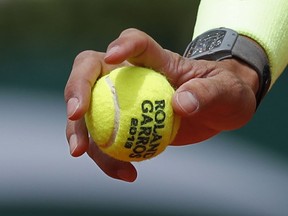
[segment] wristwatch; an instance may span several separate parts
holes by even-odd
[[[221,28],[212,29],[200,35],[193,40],[187,47],[183,56],[187,58],[210,60],[219,61],[230,58],[234,58],[239,59],[243,61],[253,68],[257,72],[259,79],[259,88],[256,97],[257,103],[257,107],[269,89],[271,81],[271,77],[269,64],[267,56],[265,52],[262,47],[252,40],[246,37],[239,34],[235,31],[231,29],[221,27]]]

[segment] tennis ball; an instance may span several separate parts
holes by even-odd
[[[85,116],[86,125],[91,136],[94,141],[103,152],[116,159],[123,161],[140,161],[151,158],[164,151],[167,145],[171,143],[175,137],[180,124],[180,117],[174,114],[171,103],[174,90],[164,76],[150,69],[140,67],[128,66],[113,70],[108,74],[100,78],[93,87],[92,92],[90,106]]]

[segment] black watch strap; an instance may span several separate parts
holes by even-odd
[[[196,59],[200,59],[209,60],[219,61],[225,59],[234,57],[239,59],[243,61],[253,68],[257,72],[259,79],[259,88],[256,97],[257,103],[257,107],[269,89],[271,81],[270,69],[267,56],[265,52],[259,44],[248,38],[239,34],[233,30],[225,28],[217,28],[206,32],[195,38],[188,46],[184,54],[184,57]]]
[[[240,59],[246,63],[250,66],[257,72],[259,79],[259,87],[258,91],[256,95],[257,103],[257,108],[263,98],[268,91],[270,86],[271,81],[270,68],[268,63],[268,59],[265,52],[264,51],[257,43],[243,36],[239,35],[232,50],[232,56],[234,56]]]

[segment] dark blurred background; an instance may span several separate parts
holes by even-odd
[[[1,2],[0,14],[1,38],[1,72],[4,76],[1,80],[1,84],[20,86],[27,88],[35,88],[48,89],[54,91],[62,91],[70,71],[73,60],[79,52],[88,49],[94,49],[100,51],[105,51],[108,44],[120,34],[122,30],[132,27],[140,29],[148,33],[154,38],[163,46],[180,53],[184,52],[185,47],[191,38],[198,1],[193,2],[185,0],[180,2],[172,1],[137,1],[129,0],[120,2],[115,0],[103,1],[105,0],[86,0],[82,1],[76,0],[62,0],[58,1],[54,0],[43,1],[19,0],[10,0]],[[25,74],[22,69],[26,69]],[[28,72],[26,68],[30,68]]]
[[[108,44],[118,36],[122,30],[132,27],[145,31],[164,47],[181,54],[191,39],[199,1],[191,0],[157,0],[127,0],[123,1],[111,0],[0,0],[0,123],[1,134],[0,139],[1,150],[0,159],[0,215],[167,215],[264,215],[268,207],[273,215],[286,215],[287,211],[288,149],[287,139],[288,125],[288,102],[286,94],[288,73],[284,73],[260,106],[255,116],[250,123],[240,130],[225,133],[196,147],[186,147],[178,149],[169,149],[167,155],[159,158],[161,166],[156,165],[158,158],[144,165],[139,164],[139,173],[147,171],[132,187],[104,176],[88,159],[70,159],[65,137],[65,105],[63,101],[63,91],[75,56],[80,52],[87,49],[105,51]],[[190,162],[191,170],[183,170],[176,179],[173,168],[165,167],[166,162],[172,163],[168,156],[175,151],[191,153],[185,157],[185,165]],[[188,181],[179,186],[178,181],[191,177],[193,166],[206,170],[206,174],[193,183],[194,176]],[[121,200],[120,204],[115,203],[115,194],[118,190],[131,193],[130,200]],[[166,188],[179,188],[166,195],[161,188],[163,181]],[[97,179],[107,191],[99,189],[99,194],[93,194],[97,188]],[[150,173],[151,163],[163,172]],[[182,191],[192,186],[187,198],[181,196]],[[86,174],[91,176],[86,178],[96,178],[94,187],[93,181],[78,177]],[[229,182],[236,180],[229,190],[225,184],[225,179]],[[247,183],[235,176],[247,176]],[[86,183],[87,190],[82,190],[77,187]],[[151,194],[144,193],[146,187],[152,189]],[[151,208],[144,204],[154,202]],[[132,188],[143,192],[131,192]],[[216,165],[220,170],[214,174]],[[50,190],[50,196],[43,195]],[[66,191],[77,189],[75,193]],[[200,190],[207,187],[212,190]],[[156,203],[162,203],[158,209]],[[231,170],[236,173],[231,177]],[[179,166],[183,166],[179,158]],[[229,163],[231,167],[224,169]],[[248,200],[250,205],[242,200]],[[254,176],[249,182],[249,177]]]

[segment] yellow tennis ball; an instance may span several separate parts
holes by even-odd
[[[172,104],[172,98],[174,91],[170,84],[164,76],[150,69],[139,67],[130,66],[116,69],[111,72],[107,75],[102,77],[97,81],[92,90],[91,100],[89,109],[85,116],[86,125],[92,138],[102,151],[112,157],[122,161],[140,161],[154,157],[163,151],[167,145],[171,143],[175,137],[180,124],[180,118],[173,113]]]

